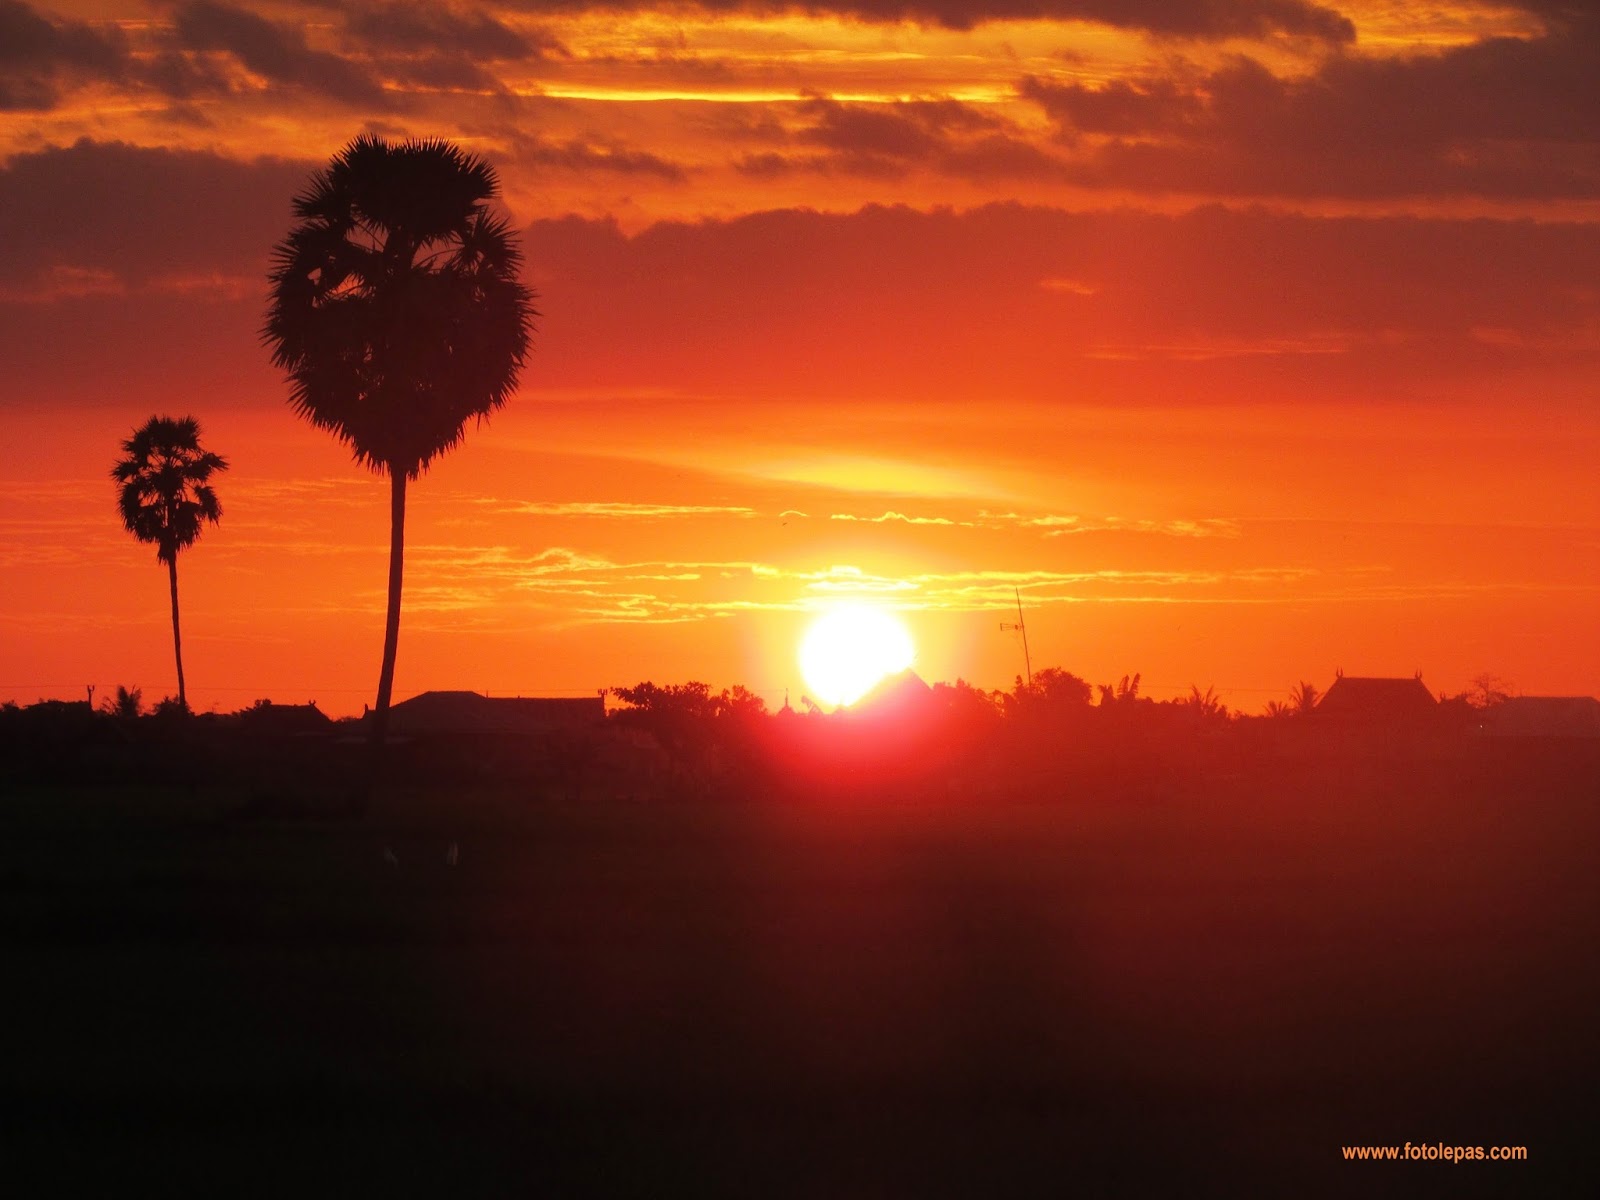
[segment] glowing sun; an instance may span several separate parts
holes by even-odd
[[[845,605],[827,611],[810,625],[799,646],[799,663],[807,686],[818,701],[831,705],[848,705],[859,699],[884,677],[909,668],[914,658],[914,645],[905,625],[886,611],[862,605]]]

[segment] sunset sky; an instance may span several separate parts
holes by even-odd
[[[355,713],[374,696],[382,641],[388,488],[296,415],[260,341],[269,255],[309,174],[358,133],[451,138],[497,165],[542,314],[519,394],[412,489],[396,698],[436,687],[555,696],[641,681],[745,684],[776,705],[803,690],[794,652],[809,619],[845,596],[894,607],[914,634],[921,675],[1005,687],[1023,670],[1012,592],[1021,589],[1035,666],[1059,665],[1100,683],[1137,670],[1157,698],[1213,684],[1231,706],[1254,712],[1301,680],[1420,671],[1437,694],[1491,671],[1525,694],[1600,694],[1600,18],[1593,4],[1546,0],[893,0],[439,3],[0,2],[0,403],[7,432],[0,486],[0,699],[82,698],[85,684],[175,693],[165,570],[120,527],[108,472],[122,439],[152,414],[193,415],[232,469],[217,479],[224,519],[180,558],[187,688],[195,708],[235,709],[263,696]]]

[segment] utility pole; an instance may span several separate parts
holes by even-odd
[[[1021,634],[1024,652],[1027,684],[1030,689],[1032,685],[1031,666],[1031,658],[1028,647],[1025,623],[1020,598],[1020,590],[1014,586],[1018,619],[1016,623],[1001,622],[1000,629],[1004,632],[1015,631]]]

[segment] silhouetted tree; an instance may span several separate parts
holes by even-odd
[[[1086,681],[1072,673],[1057,667],[1046,667],[1032,673],[1031,681],[1025,682],[1021,676],[1015,677],[1013,690],[1006,698],[1006,712],[1012,716],[1024,716],[1029,714],[1063,716],[1084,711],[1090,707],[1094,691]]]
[[[519,280],[520,251],[507,221],[489,210],[499,190],[496,172],[486,162],[443,140],[390,142],[364,135],[343,149],[294,202],[298,223],[275,251],[271,299],[264,334],[276,365],[288,372],[291,404],[299,414],[349,445],[357,461],[391,480],[391,542],[385,639],[372,736],[382,742],[391,699],[401,603],[406,487],[438,456],[461,442],[468,419],[482,420],[512,395],[529,346],[533,320],[532,294]]]
[[[694,681],[684,684],[662,686],[646,681],[632,687],[607,689],[610,694],[629,707],[614,714],[621,720],[650,729],[667,741],[680,743],[692,737],[708,735],[716,724],[748,724],[768,715],[766,702],[741,684],[714,694],[706,683]]]
[[[1214,686],[1209,686],[1203,694],[1197,685],[1191,684],[1190,694],[1179,699],[1178,704],[1189,711],[1197,719],[1203,721],[1226,720],[1229,714],[1227,709],[1216,692]]]
[[[677,771],[680,783],[696,791],[708,787],[726,765],[725,752],[729,746],[745,751],[758,723],[767,714],[763,700],[740,685],[715,695],[704,682],[661,686],[647,681],[631,687],[609,689],[609,693],[629,707],[615,711],[612,719],[644,729],[654,736]]]
[[[760,696],[741,685],[735,685],[730,689],[725,690],[716,697],[713,707],[718,719],[744,724],[750,723],[768,715],[766,703]]]
[[[1115,687],[1108,684],[1098,685],[1099,699],[1099,706],[1103,708],[1117,706],[1130,707],[1138,703],[1141,675],[1137,673],[1130,675],[1125,675]]]
[[[221,505],[209,481],[229,464],[219,455],[203,450],[199,442],[200,428],[195,418],[152,417],[121,444],[125,456],[112,467],[111,478],[119,484],[118,503],[123,524],[138,540],[156,545],[158,560],[168,567],[179,706],[188,708],[181,649],[177,570],[178,552],[196,542],[206,521],[216,525],[221,515]]]
[[[133,720],[142,715],[143,709],[142,689],[136,687],[131,690],[118,684],[115,696],[106,698],[101,705],[101,711],[107,715],[124,720]]]
[[[686,684],[660,686],[646,680],[633,687],[611,688],[609,693],[629,707],[614,713],[614,718],[623,723],[636,725],[651,732],[669,753],[677,757],[685,757],[691,745],[704,741],[717,710],[717,699],[704,682],[692,681]]]
[[[667,719],[688,722],[708,722],[716,713],[716,700],[707,684],[698,681],[662,686],[646,681],[631,687],[616,687],[609,689],[609,693],[630,707],[618,716],[636,715],[648,719],[643,723],[652,723]]]
[[[1301,681],[1290,694],[1289,707],[1295,714],[1306,714],[1314,710],[1320,698],[1320,694],[1317,688],[1309,682]]]
[[[1513,694],[1512,685],[1498,676],[1491,673],[1482,673],[1472,679],[1469,688],[1460,695],[1471,707],[1482,710],[1494,707],[1511,698]]]
[[[1012,699],[1009,695],[1000,691],[986,692],[960,678],[953,683],[937,682],[932,685],[932,694],[941,709],[960,727],[975,723],[990,723],[1002,716],[1002,703]],[[1018,676],[1018,687],[1023,686]]]

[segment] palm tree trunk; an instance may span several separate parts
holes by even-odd
[[[176,554],[168,560],[172,623],[177,676],[179,708],[187,710],[184,670],[182,663]]]
[[[385,641],[376,707],[374,713],[373,740],[376,745],[382,745],[387,730],[397,647],[402,589],[406,477],[404,471],[391,467],[391,539]]]

